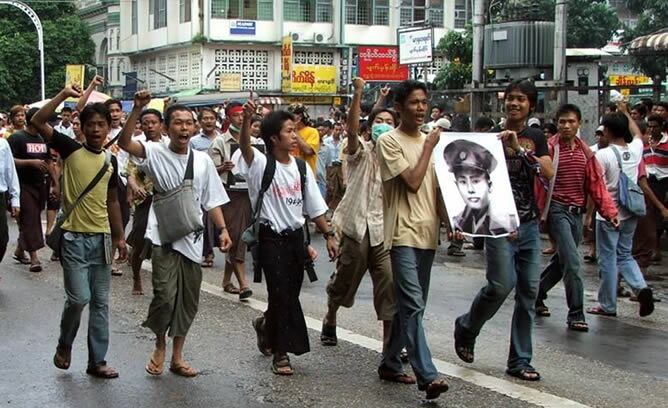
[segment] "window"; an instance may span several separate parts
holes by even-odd
[[[270,21],[273,20],[273,0],[211,0],[211,12],[212,18],[233,19],[262,20]]]
[[[167,26],[167,0],[153,0],[149,2],[149,6],[154,6],[149,8],[149,21],[152,16],[153,23],[153,29],[158,29]]]
[[[131,27],[132,29],[131,34],[137,34],[138,32],[138,15],[137,0],[132,0],[131,9]]]
[[[431,0],[430,3],[428,18],[429,16],[429,21],[433,27],[444,27],[444,4],[443,0]]]
[[[470,13],[468,0],[456,0],[455,2],[454,29],[465,29],[466,25],[470,18],[469,11]]]
[[[332,22],[332,16],[333,12],[332,5],[332,0],[284,0],[284,18],[286,21],[309,22]]]
[[[346,0],[346,24],[369,25],[389,25],[389,0]]]
[[[181,23],[190,22],[191,20],[191,6],[192,0],[179,0],[179,22]]]

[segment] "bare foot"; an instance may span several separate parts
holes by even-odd
[[[132,295],[143,295],[143,288],[141,282],[134,282],[132,291]]]

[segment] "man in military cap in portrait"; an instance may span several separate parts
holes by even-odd
[[[444,148],[444,158],[455,178],[455,182],[465,205],[464,210],[452,219],[453,223],[453,229],[466,233],[474,235],[496,236],[510,232],[511,222],[504,222],[493,216],[489,211],[490,201],[489,195],[492,190],[492,183],[490,175],[495,169],[497,165],[497,161],[490,151],[478,144],[467,140],[456,140]]]

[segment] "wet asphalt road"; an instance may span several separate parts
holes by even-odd
[[[262,406],[327,407],[523,407],[531,404],[458,378],[448,377],[452,389],[436,403],[425,404],[415,386],[399,386],[380,382],[374,373],[380,356],[369,349],[343,341],[336,348],[322,348],[316,331],[310,331],[312,353],[292,359],[297,374],[292,378],[279,378],[269,371],[270,360],[258,354],[250,321],[259,312],[237,301],[203,293],[199,312],[186,346],[186,358],[203,373],[195,379],[181,379],[168,372],[157,378],[146,375],[143,368],[152,349],[151,333],[140,326],[151,296],[132,296],[130,271],[124,265],[125,275],[112,280],[111,307],[111,344],[107,360],[122,373],[119,379],[108,381],[96,380],[84,374],[86,357],[85,316],[75,345],[73,365],[68,372],[55,369],[51,362],[57,339],[60,314],[64,295],[59,264],[47,262],[47,250],[39,252],[46,269],[37,275],[11,260],[12,243],[0,270],[0,406],[21,407],[193,406],[248,407]],[[587,316],[591,329],[589,333],[572,333],[565,329],[566,309],[562,285],[557,286],[549,296],[552,317],[537,321],[534,342],[534,364],[544,378],[542,382],[522,385],[586,405],[603,407],[668,406],[668,302],[658,303],[656,312],[648,318],[637,318],[637,304],[621,299],[617,319]],[[465,312],[484,280],[483,253],[471,250],[463,259],[448,258],[441,247],[435,261],[425,327],[433,356],[446,362],[462,365],[452,350],[452,325],[457,315]],[[504,375],[512,303],[510,299],[481,332],[476,349],[476,363],[466,366],[511,386],[521,383]],[[380,339],[381,325],[375,320],[370,279],[364,278],[355,306],[339,312],[339,326],[373,339]],[[326,299],[324,287],[333,267],[322,258],[317,265],[320,281],[304,284],[301,300],[306,315],[319,320],[324,315]],[[218,255],[215,268],[205,273],[206,282],[220,285],[223,257]],[[588,266],[586,290],[596,291],[596,271]],[[254,298],[267,301],[263,285],[253,284]],[[651,282],[662,296],[668,293],[665,282]],[[143,272],[145,292],[150,294],[150,274]],[[325,254],[321,240],[315,245],[321,254]],[[587,296],[586,303],[593,303],[595,299]]]

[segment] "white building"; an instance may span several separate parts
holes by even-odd
[[[279,93],[281,86],[281,41],[284,36],[293,35],[294,64],[337,65],[337,81],[340,87],[347,85],[349,54],[357,45],[397,45],[397,28],[414,25],[423,25],[425,20],[433,25],[435,42],[455,26],[455,6],[459,7],[457,25],[461,26],[467,12],[467,1],[421,0],[134,0],[118,1],[91,2],[109,4],[105,43],[100,42],[99,61],[103,61],[103,51],[107,54],[106,72],[110,85],[122,85],[134,72],[143,85],[154,93],[171,93],[187,90],[217,90],[220,73],[241,73],[241,90],[252,89],[265,94]],[[438,57],[428,73],[434,74],[443,61]],[[117,13],[120,26],[112,24]]]

